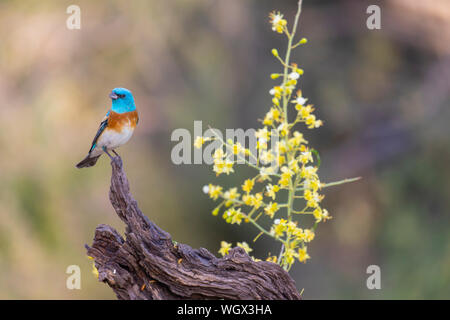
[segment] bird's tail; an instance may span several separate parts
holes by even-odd
[[[81,168],[94,166],[99,158],[101,156],[92,157],[88,154],[85,159],[84,159],[76,165],[77,168]]]

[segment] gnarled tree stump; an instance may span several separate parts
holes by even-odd
[[[109,226],[101,224],[96,229],[92,246],[86,245],[87,254],[94,259],[99,275],[99,281],[107,283],[120,299],[301,299],[292,278],[277,264],[265,261],[255,262],[239,247],[231,249],[229,254],[223,258],[217,258],[204,248],[194,249],[187,245],[173,242],[170,235],[153,223],[142,213],[130,192],[129,184],[120,157],[115,157],[112,161],[112,175],[109,198],[119,218],[127,225],[124,239],[116,230]]]

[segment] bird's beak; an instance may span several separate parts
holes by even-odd
[[[109,96],[110,98],[114,100],[118,99],[118,96],[112,91]]]

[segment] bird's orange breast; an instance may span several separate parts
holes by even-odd
[[[119,132],[121,132],[124,127],[128,126],[134,129],[135,128],[137,124],[139,119],[138,114],[136,110],[134,111],[123,113],[117,113],[111,110],[108,119],[108,123],[107,128]]]

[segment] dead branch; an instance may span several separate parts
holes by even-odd
[[[153,223],[142,213],[130,192],[129,184],[120,158],[116,157],[112,162],[112,175],[109,198],[119,218],[126,224],[125,240],[113,227],[101,224],[96,229],[92,246],[86,245],[87,254],[94,259],[99,275],[99,281],[107,283],[120,299],[301,299],[292,278],[277,264],[265,261],[255,262],[239,247],[231,249],[229,254],[223,258],[217,258],[204,248],[194,249],[187,245],[173,242],[170,235]]]

